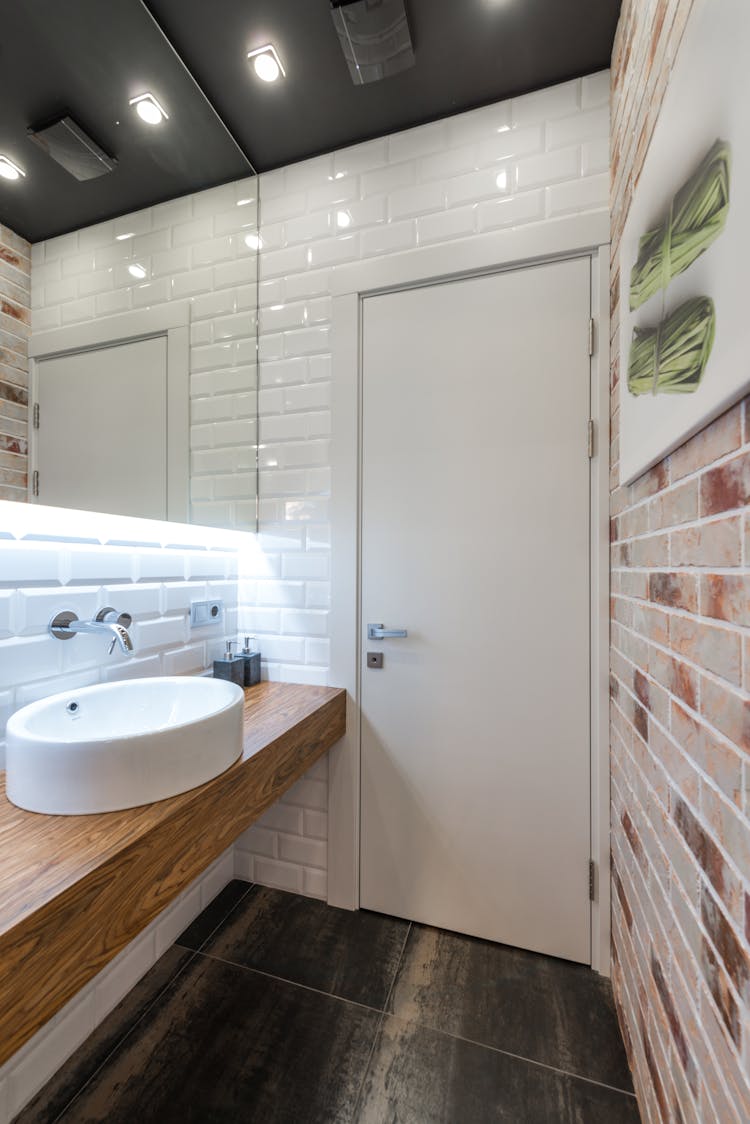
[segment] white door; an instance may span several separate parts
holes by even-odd
[[[573,960],[590,963],[589,616],[589,372],[590,260],[577,259],[365,298],[363,303],[362,538],[362,692],[361,903],[363,907]],[[408,630],[407,638],[367,640],[368,623]],[[368,653],[383,654],[383,668],[368,667]]]
[[[80,509],[161,519],[167,518],[167,338],[162,336],[44,358],[37,362],[37,400],[39,404],[39,430],[35,434],[35,463],[38,474],[38,502]]]

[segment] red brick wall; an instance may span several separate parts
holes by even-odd
[[[612,523],[611,722],[613,930],[613,985],[644,1120],[744,1124],[750,1121],[750,830],[748,818],[750,775],[750,515],[750,402],[740,403],[629,487],[618,488],[618,241],[693,0],[624,0],[612,63]]]
[[[0,500],[27,500],[28,383],[28,337],[30,329],[30,244],[0,223]]]

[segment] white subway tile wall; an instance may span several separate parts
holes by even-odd
[[[0,769],[4,768],[5,725],[11,713],[27,703],[60,691],[72,691],[94,683],[147,675],[200,674],[224,651],[226,637],[236,639],[238,628],[238,573],[240,562],[257,551],[256,536],[51,509],[0,502]],[[135,656],[108,652],[105,638],[83,634],[66,643],[49,636],[48,623],[57,612],[68,609],[84,620],[106,605],[131,614]],[[225,616],[219,624],[190,628],[190,602],[216,598],[224,600]],[[62,520],[68,523],[69,536],[59,530]]]
[[[326,684],[329,664],[328,611],[330,596],[330,290],[334,270],[341,264],[456,239],[477,238],[497,229],[537,222],[571,212],[608,208],[609,71],[579,80],[320,157],[260,177],[260,494],[262,569],[243,572],[240,593],[240,625],[259,637],[268,678]],[[236,844],[244,877],[317,896],[326,896],[326,789],[323,762]]]
[[[140,535],[92,522],[82,541],[72,541],[52,511],[41,528],[6,518],[0,524],[0,731],[15,708],[43,695],[131,675],[195,673],[206,667],[236,630],[258,636],[268,679],[324,684],[328,681],[330,574],[330,290],[333,271],[340,264],[543,220],[568,212],[606,209],[609,73],[603,73],[301,163],[260,177],[260,484],[261,536],[240,536],[230,547],[202,536],[199,547],[175,546],[175,531]],[[191,486],[195,522],[241,528],[253,525],[256,257],[251,236],[256,234],[256,181],[249,180],[200,193],[32,246],[32,325],[34,332],[173,300],[191,300]],[[188,891],[0,1071],[0,1124],[17,1111],[152,962],[196,909],[230,877],[224,859],[202,877],[213,891]],[[232,853],[236,876],[322,898],[327,894],[327,762],[323,759],[237,841]],[[47,621],[57,609],[69,608],[83,617],[107,603],[133,614],[137,657],[107,656],[96,637],[78,637],[67,645],[46,636]],[[221,596],[228,613],[224,626],[190,633],[189,602]],[[147,273],[136,281],[126,267],[138,263]]]
[[[183,931],[234,876],[234,856],[230,847],[161,913],[35,1035],[0,1068],[0,1124],[8,1124],[69,1057],[106,1017]]]
[[[33,333],[185,299],[191,306],[190,375],[191,427],[191,500],[193,521],[205,525],[255,529],[255,476],[257,224],[257,180],[251,179],[212,189],[33,245],[31,252],[31,324]],[[138,279],[129,272],[136,265],[143,271]]]
[[[328,610],[330,599],[330,291],[333,272],[340,264],[539,221],[568,212],[606,209],[609,75],[605,72],[317,158],[260,176],[260,555],[250,549],[239,555],[238,629],[258,636],[268,679],[324,684],[329,680]],[[191,299],[191,432],[193,509],[197,522],[245,526],[251,525],[255,433],[252,422],[255,332],[255,255],[244,240],[256,233],[255,180],[213,189],[32,247],[32,323],[35,331],[172,299]],[[203,572],[193,556],[97,547],[67,548],[37,578],[42,562],[31,547],[21,584],[76,585],[76,595],[101,597],[114,584],[142,583],[158,599],[140,603],[136,630],[143,652],[138,661],[97,666],[87,649],[71,667],[39,635],[27,634],[26,601],[19,595],[8,609],[10,644],[19,645],[16,693],[35,675],[99,676],[196,670],[214,654],[187,632],[180,590],[186,582],[222,582],[222,571]],[[326,897],[326,765],[322,763],[236,845],[237,859],[245,877],[320,897]],[[275,827],[277,812],[298,809],[294,831]],[[126,267],[137,262],[147,270],[147,278],[136,282]]]

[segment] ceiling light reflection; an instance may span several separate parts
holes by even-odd
[[[9,180],[17,180],[22,177],[25,177],[25,173],[22,168],[16,164],[8,157],[4,155],[0,155],[0,177]]]

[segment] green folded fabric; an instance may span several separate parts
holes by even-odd
[[[674,197],[667,216],[658,226],[640,237],[638,258],[631,272],[630,287],[630,309],[634,311],[659,289],[666,288],[672,278],[686,270],[712,243],[724,228],[729,210],[730,144],[717,139],[694,172]]]
[[[630,346],[627,380],[628,389],[632,395],[667,393],[692,393],[698,388],[710,354],[715,334],[715,309],[712,299],[698,296],[685,302],[655,328],[635,328]]]

